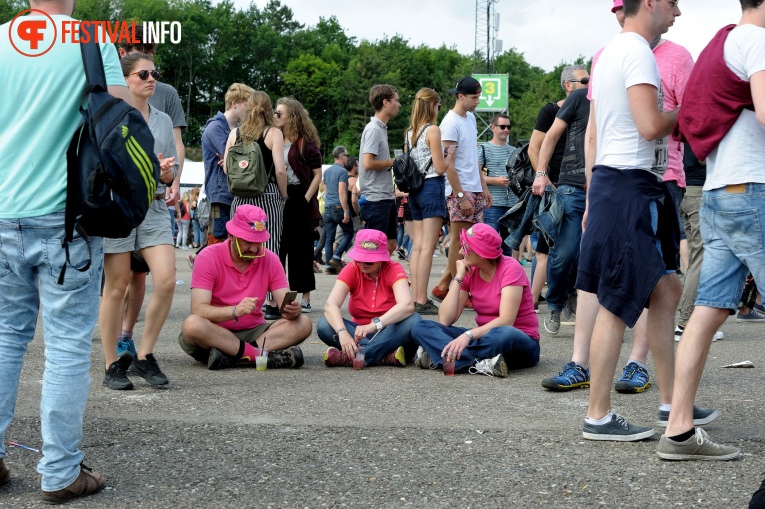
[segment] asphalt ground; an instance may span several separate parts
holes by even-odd
[[[762,368],[765,324],[737,323],[734,316],[723,327],[726,339],[713,343],[697,400],[699,406],[719,408],[722,417],[705,427],[713,440],[742,448],[743,459],[731,462],[666,462],[654,454],[661,428],[652,439],[635,443],[590,442],[580,436],[589,390],[555,393],[542,389],[540,380],[553,375],[571,356],[573,327],[564,326],[556,337],[541,329],[542,358],[535,368],[512,372],[508,379],[463,374],[452,378],[416,368],[373,367],[360,371],[322,366],[323,345],[314,334],[304,343],[305,366],[298,370],[235,369],[210,372],[181,351],[176,340],[183,319],[190,311],[190,271],[185,261],[186,250],[177,253],[177,288],[171,312],[154,353],[173,386],[167,390],[155,390],[133,375],[134,391],[118,392],[103,388],[103,359],[98,328],[94,332],[90,397],[84,421],[85,462],[107,475],[107,488],[100,494],[71,502],[68,507],[117,508],[236,508],[411,507],[536,508],[631,507],[744,508],[765,475],[763,381]],[[39,407],[43,361],[42,325],[26,356],[14,421],[4,438],[41,449]],[[12,482],[0,490],[0,508],[42,507],[36,463],[40,454],[10,446],[4,461],[12,471]],[[657,381],[642,395],[613,394],[614,409],[639,425],[655,424],[658,401]],[[314,325],[336,277],[320,274],[312,300]],[[724,369],[720,366],[751,359],[754,369]],[[443,254],[435,259],[431,287],[446,263]],[[627,331],[620,366],[627,362],[632,335]],[[472,324],[473,312],[466,312],[457,324]],[[143,323],[139,319],[135,335],[139,338]]]

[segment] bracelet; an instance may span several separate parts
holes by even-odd
[[[238,319],[238,318],[236,315],[236,306],[234,306],[232,312],[232,316],[234,323],[237,323]]]
[[[335,331],[337,336],[339,336],[339,333],[343,331],[347,331],[346,330],[345,328],[341,328]]]
[[[455,276],[453,279],[453,281],[455,281],[459,283],[461,285],[463,283],[464,279],[459,279],[459,278]]]
[[[538,171],[537,173],[536,171],[536,177],[546,177],[548,176],[547,172],[542,171]]]

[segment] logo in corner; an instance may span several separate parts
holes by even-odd
[[[58,31],[55,23],[52,17],[44,11],[37,9],[28,9],[16,15],[11,22],[9,28],[9,36],[11,44],[16,51],[22,55],[32,57],[39,57],[50,51],[54,44],[58,35]],[[47,32],[52,28],[53,33],[50,44],[46,47],[41,47],[40,43],[46,39]],[[24,15],[30,13],[36,17],[31,19]],[[37,18],[41,15],[46,17],[42,19]]]

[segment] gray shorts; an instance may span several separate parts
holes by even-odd
[[[172,229],[167,208],[164,199],[159,200],[153,200],[143,222],[131,232],[129,236],[123,239],[104,239],[104,254],[111,254],[124,253],[164,244],[173,245]]]
[[[231,331],[239,340],[253,345],[257,347],[256,339],[263,335],[274,322],[266,322],[255,327],[255,328],[238,331]],[[206,364],[211,350],[189,344],[181,332],[178,337],[178,342],[182,350],[199,362]]]

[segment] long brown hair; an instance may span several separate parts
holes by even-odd
[[[437,114],[433,106],[441,102],[440,96],[432,89],[428,88],[421,88],[416,94],[411,116],[410,127],[412,132],[411,139],[412,144],[424,126],[428,124],[434,124],[437,118]]]
[[[277,105],[284,105],[287,111],[287,119],[283,129],[284,138],[296,142],[301,136],[306,141],[313,142],[318,147],[320,147],[320,142],[317,130],[310,118],[308,111],[304,108],[300,102],[293,98],[282,97],[277,101]]]
[[[240,131],[243,138],[247,140],[252,141],[259,139],[267,127],[274,126],[273,112],[270,97],[265,92],[259,91],[253,91],[247,99],[247,105],[245,117],[240,127]]]

